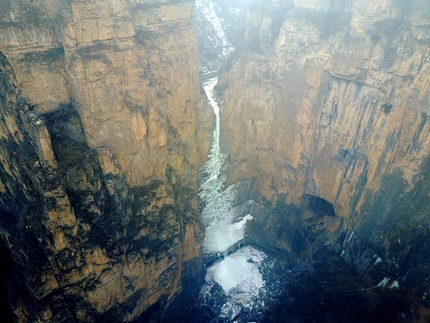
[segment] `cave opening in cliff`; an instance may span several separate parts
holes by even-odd
[[[13,321],[13,316],[9,301],[9,283],[14,263],[10,251],[3,242],[0,241],[0,303],[0,312],[2,316],[2,322],[8,323]]]
[[[316,196],[307,194],[304,198],[306,202],[309,206],[310,210],[314,212],[315,214],[324,216],[325,215],[333,217],[336,216],[335,211],[332,204],[324,199]]]

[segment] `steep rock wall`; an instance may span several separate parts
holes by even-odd
[[[199,281],[202,270],[201,249],[203,230],[197,215],[196,171],[206,156],[211,134],[203,127],[209,116],[200,110],[197,50],[192,18],[194,6],[192,1],[8,1],[0,3],[1,117],[1,159],[0,180],[1,240],[10,249],[14,264],[10,299],[17,322],[131,321],[155,303],[162,308],[181,292],[187,280]]]
[[[429,31],[430,9],[428,2],[419,0],[406,3],[394,0],[306,1],[285,1],[257,2],[249,15],[248,46],[242,53],[237,53],[221,78],[218,89],[223,101],[221,118],[223,142],[229,157],[228,179],[231,184],[252,179],[254,184],[250,197],[259,201],[272,210],[279,211],[304,204],[304,196],[316,196],[333,204],[336,215],[342,220],[337,234],[344,244],[356,240],[363,245],[358,252],[363,256],[369,248],[367,263],[373,263],[378,255],[391,273],[412,289],[418,289],[425,300],[430,283],[428,271],[428,244],[430,237],[430,219],[428,211],[430,206],[430,141],[429,102],[430,84]],[[288,249],[294,241],[279,239],[278,246]],[[351,259],[356,265],[364,259]]]

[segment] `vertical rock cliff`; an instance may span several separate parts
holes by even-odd
[[[5,256],[11,264],[9,298],[17,322],[112,322],[131,321],[153,305],[163,309],[191,280],[198,281],[202,272],[201,249],[203,230],[197,215],[197,186],[196,171],[207,151],[211,136],[197,126],[208,118],[200,112],[197,45],[192,16],[195,4],[191,1],[111,1],[105,0],[77,1],[20,1],[6,0],[0,4],[0,233],[1,242],[6,246]]]
[[[429,120],[430,68],[430,7],[428,1],[364,0],[338,1],[277,1],[257,1],[250,12],[246,34],[247,47],[233,55],[220,80],[218,89],[224,102],[221,108],[222,141],[229,154],[228,180],[231,184],[252,180],[253,185],[249,197],[258,201],[275,213],[261,225],[270,230],[279,238],[272,244],[287,250],[304,250],[310,242],[306,236],[296,235],[309,219],[291,211],[305,205],[320,203],[333,206],[333,211],[324,213],[323,227],[338,244],[339,254],[363,273],[373,270],[375,266],[385,266],[383,272],[400,281],[400,285],[416,293],[429,306],[428,293],[430,286],[429,266],[430,218],[430,124]],[[310,256],[318,257],[317,249]]]

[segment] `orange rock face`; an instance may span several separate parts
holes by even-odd
[[[181,292],[190,267],[201,269],[201,249],[203,230],[197,215],[197,170],[207,154],[211,133],[202,129],[207,127],[210,111],[203,112],[200,100],[196,38],[192,18],[195,4],[191,1],[41,1],[4,2],[0,6],[0,46],[5,81],[12,89],[8,96],[9,109],[3,104],[1,132],[3,142],[0,190],[2,194],[0,201],[2,212],[18,218],[18,223],[9,228],[3,223],[1,236],[11,250],[20,278],[28,286],[29,301],[18,295],[14,299],[13,307],[18,321],[60,322],[106,320],[131,321],[156,302],[165,306]],[[20,161],[11,147],[11,141],[28,152],[25,161]],[[30,266],[32,254],[30,243],[43,254]]]
[[[346,4],[336,1],[292,1],[276,14],[261,3],[251,14],[250,30],[254,32],[245,51],[237,54],[228,72],[221,76],[219,85],[223,100],[221,121],[224,146],[229,154],[228,180],[231,184],[250,179],[256,180],[250,196],[271,208],[281,205],[300,205],[304,194],[317,196],[333,204],[336,214],[342,218],[344,230],[354,230],[393,268],[412,281],[415,275],[405,272],[412,266],[406,255],[419,259],[417,272],[426,267],[425,243],[429,238],[430,219],[428,215],[429,199],[430,124],[429,120],[430,66],[428,43],[430,36],[428,2],[414,1],[406,8],[397,1],[375,1],[355,0]],[[274,6],[280,5],[279,1],[272,1]]]

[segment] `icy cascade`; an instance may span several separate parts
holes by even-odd
[[[206,235],[210,235],[213,234],[212,230],[217,223],[223,220],[223,214],[217,210],[219,210],[220,199],[223,190],[225,179],[221,177],[221,168],[225,157],[220,153],[220,145],[219,141],[220,133],[219,107],[214,98],[213,90],[218,80],[217,76],[204,84],[204,89],[216,116],[216,122],[213,136],[211,149],[208,160],[204,166],[203,170],[205,175],[205,179],[201,184],[199,191],[199,195],[205,206],[202,213],[202,218],[207,230]]]
[[[215,30],[218,36],[222,43],[223,50],[222,51],[222,55],[225,57],[233,51],[233,48],[229,42],[226,36],[222,27],[221,22],[215,10],[213,2],[210,0],[207,6],[202,0],[198,0],[200,1],[196,1],[196,6],[204,15],[207,20],[211,23]]]
[[[201,291],[202,297],[206,300],[212,297],[212,289],[215,283],[220,285],[226,296],[226,300],[220,309],[219,316],[229,321],[233,319],[245,308],[251,309],[256,306],[264,307],[264,304],[259,304],[257,298],[265,283],[259,269],[265,257],[264,253],[247,246],[227,256],[227,251],[241,242],[244,238],[245,223],[253,217],[249,214],[238,219],[233,208],[234,194],[234,185],[225,189],[226,178],[222,171],[222,167],[225,161],[225,156],[221,153],[220,144],[220,108],[215,100],[213,90],[218,81],[217,77],[207,81],[203,87],[216,116],[216,120],[211,149],[208,160],[203,169],[205,177],[199,189],[199,195],[204,205],[202,212],[202,218],[206,228],[206,235],[203,247],[203,251],[205,255],[224,254],[223,258],[219,259],[213,266],[209,267],[205,278],[206,282]]]
[[[252,219],[250,215],[245,216],[242,220],[234,223],[234,212],[230,212],[232,204],[234,200],[234,185],[225,189],[226,176],[222,174],[221,169],[225,161],[225,156],[221,153],[220,146],[220,128],[219,107],[214,98],[213,90],[218,81],[218,77],[208,80],[203,87],[216,115],[216,122],[213,137],[212,145],[208,160],[203,169],[204,173],[204,180],[201,184],[199,190],[199,195],[204,206],[202,213],[202,219],[206,228],[206,236],[203,248],[204,254],[223,253],[240,241],[244,238],[244,228],[247,220]]]
[[[220,128],[219,107],[214,98],[213,90],[218,81],[217,77],[210,80],[204,84],[204,90],[212,106],[216,116],[216,120],[211,149],[208,160],[204,166],[205,178],[200,187],[199,195],[204,205],[202,213],[202,219],[206,228],[206,237],[204,246],[205,252],[217,252],[220,248],[216,245],[216,241],[221,239],[219,235],[225,220],[225,214],[227,210],[222,209],[226,207],[223,198],[223,194],[225,179],[221,174],[221,168],[224,161],[224,157],[220,151]]]

